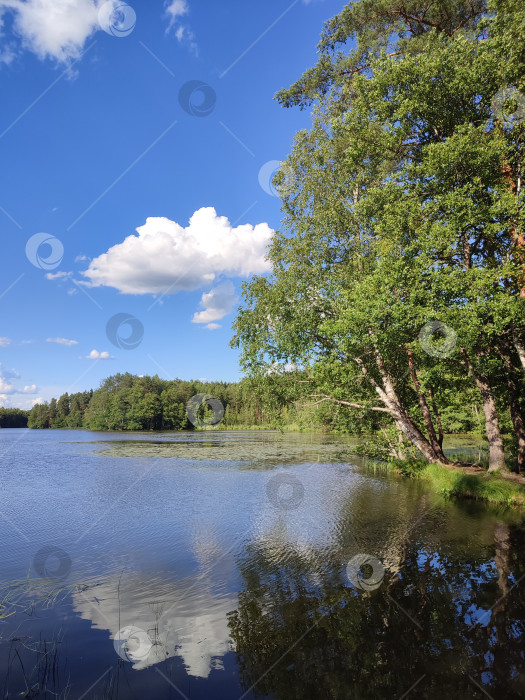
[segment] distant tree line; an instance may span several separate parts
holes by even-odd
[[[382,426],[377,417],[369,412],[350,410],[344,406],[325,403],[310,405],[301,398],[304,382],[312,382],[306,372],[276,372],[256,381],[245,379],[239,382],[210,382],[174,380],[164,380],[156,376],[137,376],[127,373],[114,375],[104,380],[98,389],[72,394],[65,393],[57,399],[35,405],[29,414],[29,428],[79,428],[105,431],[148,430],[190,430],[194,427],[187,417],[187,403],[196,394],[208,394],[220,400],[225,410],[220,428],[282,428],[356,434],[381,433]],[[481,432],[483,423],[481,407],[473,389],[459,389],[448,398],[442,417],[445,432]]]
[[[31,412],[15,408],[0,408],[0,428],[24,428],[28,426],[28,418]]]

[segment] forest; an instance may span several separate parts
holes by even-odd
[[[24,428],[28,426],[28,418],[30,413],[31,412],[16,408],[0,408],[0,428]]]
[[[174,380],[164,380],[156,376],[138,376],[127,373],[114,375],[104,380],[98,389],[71,394],[65,393],[57,399],[35,405],[30,412],[19,412],[29,415],[29,427],[35,429],[84,428],[92,430],[191,430],[195,428],[188,419],[187,411],[188,401],[198,393],[218,398],[225,408],[224,416],[217,428],[308,430],[373,436],[374,451],[379,454],[382,426],[376,414],[362,410],[351,410],[344,405],[314,404],[304,398],[302,386],[310,381],[306,371],[277,372],[255,380],[245,379],[235,383]],[[455,392],[441,408],[442,429],[447,433],[469,433],[482,434],[484,425],[481,402],[474,388],[465,385],[462,391]],[[512,439],[512,422],[508,415],[502,425],[504,433]]]
[[[224,417],[217,427],[317,429],[347,431],[344,416],[319,408],[295,406],[294,400],[295,376],[267,376],[265,381],[254,384],[246,380],[239,382],[210,382],[175,380],[164,380],[156,376],[137,376],[127,373],[114,375],[104,380],[98,389],[74,394],[65,394],[56,399],[34,406],[29,417],[29,428],[85,428],[93,430],[190,430],[194,428],[188,417],[188,402],[194,395],[203,394],[217,398],[224,406]]]

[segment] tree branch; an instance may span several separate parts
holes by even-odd
[[[309,403],[299,404],[302,406],[314,406],[326,401],[330,401],[338,404],[347,406],[359,409],[375,411],[384,412],[389,413],[388,409],[381,407],[374,407],[366,406],[355,403],[337,399],[331,396],[325,395],[311,395],[312,398],[316,398],[322,396],[320,400],[313,403]]]
[[[338,73],[339,76],[352,75],[368,68],[373,64],[371,62],[349,70],[342,71]],[[389,58],[403,53],[400,51],[394,51],[385,55]]]

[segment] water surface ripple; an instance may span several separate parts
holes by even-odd
[[[0,430],[0,686],[3,698],[157,698],[275,698],[286,700],[417,697],[525,698],[524,629],[525,526],[521,512],[447,500],[424,485],[369,468],[351,452],[355,442],[341,437],[267,432],[213,432],[137,434],[9,430]]]

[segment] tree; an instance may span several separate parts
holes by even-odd
[[[0,408],[0,428],[24,428],[28,426],[29,411],[25,411],[17,408]]]
[[[434,3],[363,0],[351,4],[325,26],[318,65],[277,98],[286,106],[315,104],[312,130],[298,133],[293,150],[275,180],[283,201],[283,231],[276,233],[268,254],[274,270],[271,278],[255,277],[244,288],[245,303],[237,317],[233,344],[242,347],[242,365],[251,374],[264,373],[273,362],[295,362],[313,370],[314,399],[389,416],[399,432],[430,461],[444,464],[437,392],[468,376],[480,392],[489,442],[491,471],[506,469],[498,403],[505,392],[506,411],[511,403],[514,427],[523,419],[520,403],[509,392],[507,360],[516,368],[525,333],[523,212],[520,207],[524,120],[506,118],[509,100],[496,101],[502,90],[523,88],[523,56],[513,51],[514,63],[504,53],[508,35],[525,44],[525,11],[519,3],[452,1]],[[356,39],[357,47],[346,54],[338,49],[349,39]],[[525,460],[525,441],[520,439],[520,453]],[[442,334],[453,330],[454,342]],[[425,343],[420,342],[425,328],[429,329]]]

